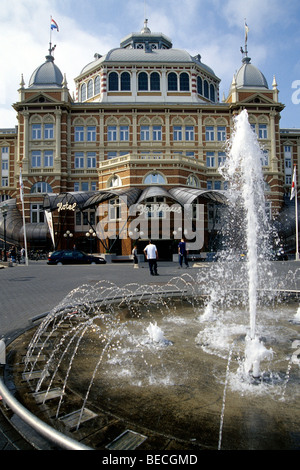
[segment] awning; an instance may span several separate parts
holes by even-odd
[[[75,202],[77,207],[81,210],[87,200],[96,193],[93,191],[79,191],[77,192],[69,192],[57,194],[49,193],[45,195],[43,205],[45,210],[53,211],[58,209],[61,205],[63,206],[67,204],[72,206]]]
[[[90,207],[93,207],[105,201],[113,198],[118,197],[124,201],[128,207],[134,204],[142,191],[138,188],[124,188],[118,189],[113,190],[113,189],[108,190],[98,191],[87,200],[83,206],[83,210],[84,210]]]
[[[199,197],[203,197],[213,202],[220,203],[222,204],[227,203],[226,191],[216,190],[206,190],[194,188],[186,187],[174,187],[169,190],[169,193],[182,205],[187,204],[191,204]]]

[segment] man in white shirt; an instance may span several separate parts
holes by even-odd
[[[157,245],[152,244],[151,240],[149,240],[149,244],[145,247],[144,252],[145,256],[148,261],[150,272],[151,275],[158,275],[157,270],[157,266],[158,252],[156,246]]]

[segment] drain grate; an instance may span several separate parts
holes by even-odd
[[[97,414],[86,408],[83,409],[85,410],[80,409],[75,411],[60,418],[59,417],[59,421],[63,422],[67,428],[71,429],[75,428],[78,424],[80,418],[80,424],[89,420],[97,416]]]
[[[124,432],[109,444],[106,447],[106,449],[113,450],[133,450],[135,449],[144,442],[147,438],[146,436],[140,434],[130,430],[127,430]]]
[[[50,400],[54,398],[61,397],[62,393],[62,389],[58,388],[56,388],[48,391],[44,391],[38,392],[33,394],[35,399],[38,404],[40,404],[48,400]]]

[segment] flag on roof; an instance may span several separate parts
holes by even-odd
[[[51,19],[51,30],[56,29],[57,29],[58,32],[59,30],[59,29],[58,25],[54,19]]]

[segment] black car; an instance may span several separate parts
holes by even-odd
[[[55,251],[49,255],[47,264],[50,265],[83,264],[106,264],[106,259],[96,256],[87,254],[81,251],[77,250],[58,250],[60,251]]]

